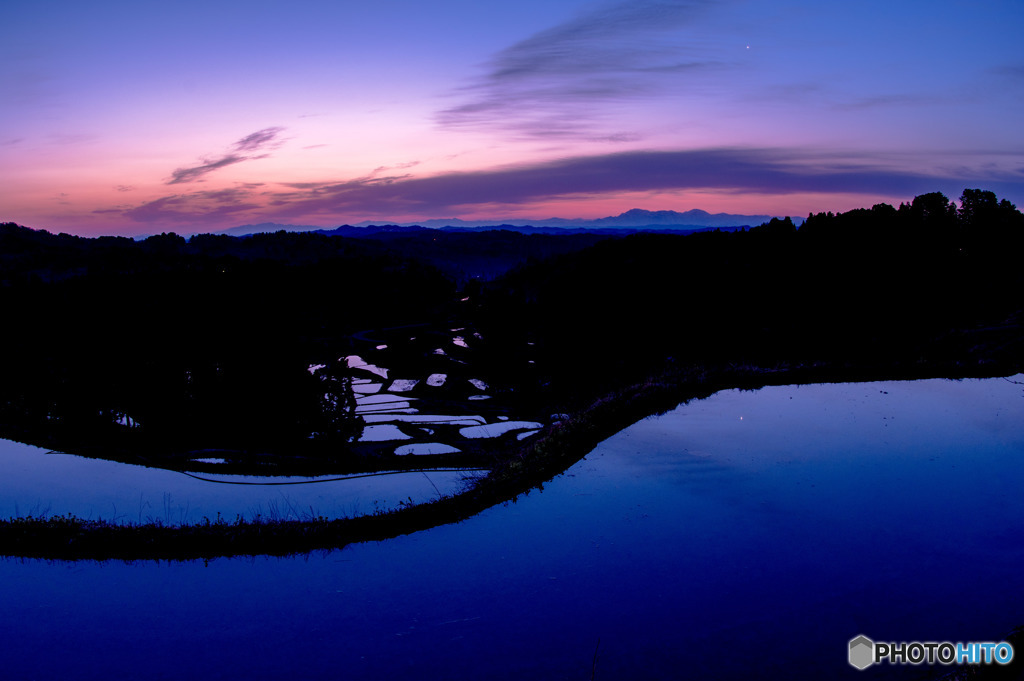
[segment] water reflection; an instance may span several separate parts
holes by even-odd
[[[180,472],[62,454],[0,439],[0,477],[4,488],[0,500],[0,516],[10,517],[72,514],[82,518],[134,523],[158,521],[167,524],[193,523],[219,516],[232,520],[238,516],[272,518],[346,517],[394,508],[407,503],[419,503],[462,490],[467,477],[479,472],[472,469],[440,469],[404,471],[369,475],[302,477],[263,477]]]
[[[846,643],[860,633],[878,640],[996,640],[1024,621],[1024,593],[1018,587],[1024,547],[1024,388],[997,378],[984,381],[933,381],[768,388],[757,392],[726,392],[636,424],[601,444],[571,470],[514,504],[495,507],[465,522],[383,542],[351,546],[340,552],[291,559],[217,560],[208,564],[48,564],[40,561],[0,562],[4,613],[0,664],[12,678],[110,678],[158,668],[166,677],[481,679],[589,678],[596,640],[602,640],[596,679],[865,678],[846,663]],[[919,678],[927,670],[877,667],[871,678]]]

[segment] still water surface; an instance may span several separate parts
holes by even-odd
[[[335,518],[359,515],[395,508],[404,503],[422,503],[436,498],[441,493],[456,493],[465,487],[466,478],[475,474],[471,469],[388,472],[370,475],[303,477],[269,477],[181,472],[68,455],[0,439],[0,478],[3,482],[0,498],[0,517],[44,517],[71,514],[81,518],[121,523],[159,522],[167,525],[192,524],[220,516],[230,521],[242,518],[303,519],[322,516]]]
[[[569,471],[518,502],[491,509],[467,521],[396,539],[291,559],[229,559],[186,564],[0,561],[0,667],[9,678],[64,679],[148,678],[347,679],[589,679],[598,642],[597,679],[904,678],[902,668],[880,668],[858,673],[846,664],[846,642],[860,633],[877,640],[997,640],[1024,621],[1024,387],[1004,379],[817,385],[723,392],[640,422],[605,441]]]

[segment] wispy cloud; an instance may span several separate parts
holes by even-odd
[[[279,143],[278,137],[285,129],[281,127],[269,127],[271,128],[262,129],[244,137],[234,144],[233,149],[238,152],[247,152],[256,151]]]
[[[708,0],[629,0],[600,6],[563,23],[536,34],[497,53],[486,66],[486,73],[457,94],[467,101],[439,112],[436,119],[443,127],[500,127],[536,137],[591,137],[599,114],[594,105],[642,96],[683,75],[719,66],[719,62],[693,47],[679,31],[693,23],[712,2]]]
[[[278,183],[277,189],[257,183],[213,191],[196,191],[160,197],[141,204],[102,211],[152,225],[220,226],[238,220],[315,220],[322,222],[368,218],[393,219],[398,216],[448,216],[556,201],[587,199],[628,193],[701,191],[728,194],[793,195],[815,193],[834,193],[909,197],[938,189],[956,195],[966,186],[983,186],[1001,194],[1024,192],[1024,179],[1016,169],[963,165],[947,168],[918,159],[901,169],[890,159],[789,148],[730,147],[677,151],[636,151],[572,157],[550,162],[426,176],[372,174],[342,181]],[[910,170],[906,167],[930,167],[928,172]]]
[[[225,218],[247,211],[263,208],[263,203],[255,200],[256,196],[249,186],[241,186],[219,190],[195,192],[165,196],[134,206],[106,209],[93,211],[98,214],[118,214],[138,222],[147,223],[164,223],[179,226],[220,224]]]
[[[173,171],[171,179],[165,183],[171,185],[194,181],[218,169],[239,163],[249,159],[249,157],[233,155],[229,155],[214,160],[208,161],[200,165],[186,168],[179,168]]]
[[[697,190],[782,194],[833,192],[912,196],[944,184],[963,180],[881,166],[864,159],[829,156],[798,149],[722,148],[680,151],[636,151],[569,158],[553,162],[468,173],[450,173],[426,177],[365,178],[335,183],[297,183],[288,186],[293,191],[268,194],[274,214],[347,216],[403,214],[439,215],[466,212],[482,206],[508,205],[629,192]],[[1005,181],[1020,181],[1006,176]]]
[[[196,181],[215,170],[249,160],[266,158],[269,154],[250,155],[254,152],[275,148],[281,144],[279,137],[285,128],[280,127],[270,127],[252,133],[240,139],[232,145],[227,153],[217,158],[209,159],[204,159],[200,165],[175,169],[166,184],[170,185]]]
[[[412,161],[389,166],[379,166],[370,173],[370,177],[375,177],[384,172],[396,170],[402,170],[414,167],[420,164],[420,161]]]
[[[950,98],[937,95],[929,95],[901,94],[881,94],[858,98],[846,98],[832,107],[841,110],[861,110],[890,107],[904,107],[908,106],[925,107],[945,104]]]

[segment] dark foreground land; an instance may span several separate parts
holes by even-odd
[[[643,234],[564,242],[557,236],[482,231],[445,248],[444,235],[415,260],[416,243],[285,233],[244,238],[158,236],[141,242],[56,236],[11,225],[0,226],[0,300],[8,320],[0,379],[0,436],[63,451],[174,468],[205,451],[230,452],[226,460],[236,471],[272,473],[369,471],[425,464],[421,457],[395,457],[390,449],[355,443],[364,426],[354,410],[351,368],[341,358],[377,347],[380,333],[415,330],[415,338],[390,358],[400,367],[431,361],[432,340],[457,327],[474,339],[457,359],[498,390],[500,409],[544,422],[543,431],[523,443],[507,437],[453,459],[437,456],[430,465],[477,465],[489,469],[465,493],[386,514],[295,522],[214,519],[188,526],[119,526],[74,518],[14,519],[0,523],[2,553],[60,559],[185,559],[327,550],[464,519],[496,503],[512,500],[565,470],[603,439],[641,418],[721,389],[783,383],[1009,375],[1024,369],[1024,215],[987,191],[967,190],[957,206],[940,194],[926,194],[903,206],[810,216],[798,230],[788,219],[741,231],[685,235]],[[506,253],[491,278],[469,278],[456,267],[461,258],[479,267],[500,241]],[[523,257],[506,256],[513,243]]]

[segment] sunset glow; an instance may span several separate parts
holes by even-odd
[[[790,215],[899,202],[933,190],[957,198],[965,187],[983,187],[1024,205],[1024,54],[1020,46],[1024,9],[1011,0],[835,3],[753,0],[520,1],[516,3],[420,2],[193,2],[153,5],[108,0],[86,3],[14,1],[0,11],[0,34],[7,49],[0,65],[0,221],[86,235],[214,232],[244,224],[271,222],[331,227],[371,220],[602,217],[634,208]]]

